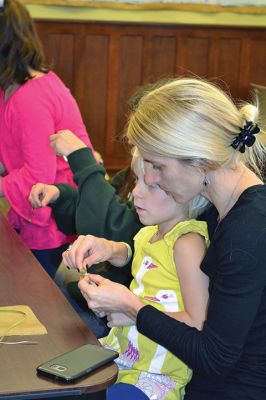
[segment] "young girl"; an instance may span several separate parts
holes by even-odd
[[[205,204],[201,197],[195,198],[188,204],[179,204],[157,185],[146,185],[144,180],[143,161],[139,154],[135,153],[133,157],[132,165],[136,178],[136,183],[132,193],[136,210],[142,223],[149,226],[141,229],[135,237],[135,250],[132,268],[132,274],[134,278],[130,286],[130,290],[147,304],[150,304],[177,319],[197,328],[201,329],[205,316],[208,299],[208,279],[200,270],[199,266],[204,256],[208,239],[206,223],[188,218],[196,215],[199,206]],[[143,399],[164,399],[171,400],[182,399],[184,394],[184,388],[191,376],[191,372],[187,365],[170,353],[166,349],[138,333],[135,325],[131,321],[124,319],[122,315],[110,314],[110,327],[116,324],[129,325],[112,328],[107,337],[102,339],[102,344],[119,352],[120,356],[117,361],[119,372],[117,384],[109,390],[108,399],[123,398],[122,394],[128,398],[136,396],[136,391],[143,391]],[[92,238],[101,248],[101,255],[95,251],[90,252],[90,257],[100,257],[105,258],[110,248],[121,244],[96,238]],[[64,263],[73,267],[72,250],[64,253]],[[117,261],[111,259],[113,265],[122,266],[126,259]],[[90,277],[86,276],[83,281],[90,282]],[[90,265],[89,258],[85,262]],[[87,294],[83,291],[85,299]]]

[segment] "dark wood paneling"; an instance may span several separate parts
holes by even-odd
[[[264,38],[258,39],[250,39],[250,49],[249,60],[244,61],[250,65],[250,80],[254,83],[266,86],[266,82],[266,39],[264,34]]]
[[[251,82],[266,86],[265,66],[266,62],[266,29],[260,28],[167,25],[78,22],[63,21],[35,21],[43,43],[48,61],[53,63],[54,69],[71,90],[77,100],[87,128],[96,149],[102,153],[107,168],[111,173],[126,165],[129,159],[127,148],[121,141],[128,112],[128,101],[136,87],[163,77],[171,77],[175,75],[189,76],[193,75],[214,80],[229,90],[236,99],[248,97]]]
[[[75,81],[75,96],[78,103],[89,133],[93,132],[93,142],[94,146],[99,152],[103,153],[106,133],[106,118],[105,118],[107,106],[108,64],[109,38],[107,35],[85,35],[79,42],[76,50],[75,65],[76,76]]]
[[[185,37],[181,37],[178,43],[178,47],[176,63],[176,73],[182,76],[188,74],[188,73],[203,77],[207,77],[208,73],[208,65],[209,43],[209,38]]]
[[[224,82],[224,86],[228,88],[233,96],[236,97],[238,96],[239,82],[239,74],[241,67],[240,63],[241,57],[241,39],[231,39],[221,38],[218,43],[217,62],[217,71],[216,75],[219,79],[219,80]]]
[[[117,118],[116,133],[114,142],[115,146],[115,152],[117,155],[117,159],[123,159],[119,162],[123,161],[125,150],[123,143],[119,138],[123,137],[126,122],[126,118],[129,112],[128,101],[137,86],[138,87],[142,82],[142,56],[143,40],[142,36],[127,36],[121,36],[120,41],[119,70],[119,78],[117,104],[117,112],[118,110]]]
[[[42,35],[42,41],[47,62],[50,67],[55,68],[60,77],[65,83],[68,87],[73,88],[74,47],[75,38],[72,33],[66,34],[52,33],[48,35]]]
[[[176,44],[176,38],[173,36],[159,36],[159,35],[152,38],[152,49],[150,61],[151,65],[150,70],[150,81],[154,81],[160,78],[167,76],[173,76],[175,72],[175,66]]]

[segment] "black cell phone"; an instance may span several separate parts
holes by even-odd
[[[37,373],[40,375],[62,381],[66,383],[70,383],[87,375],[96,369],[112,361],[120,355],[116,352],[97,345],[87,344],[60,355],[42,364],[37,367]]]

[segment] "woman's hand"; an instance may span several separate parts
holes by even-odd
[[[107,261],[118,267],[125,265],[128,257],[127,246],[124,242],[115,242],[101,238],[96,237],[91,235],[80,235],[77,240],[73,243],[69,249],[63,253],[63,260],[64,264],[70,268],[74,268],[80,271],[100,262]]]
[[[132,324],[134,323],[138,312],[144,305],[139,298],[132,293],[128,288],[120,284],[111,281],[100,276],[100,275],[89,274],[80,280],[78,285],[81,291],[81,292],[88,304],[88,307],[98,314],[121,313],[126,314],[130,319]]]
[[[60,195],[60,193],[59,189],[55,186],[42,183],[38,183],[34,185],[33,185],[29,196],[29,200],[33,208],[37,208],[44,207],[51,203],[52,203],[57,200]]]
[[[107,313],[107,318],[108,322],[107,325],[109,328],[121,326],[128,326],[135,325],[135,321],[133,320],[123,313],[117,312]]]
[[[56,133],[50,136],[50,142],[51,146],[57,155],[62,156],[66,156],[66,157],[73,152],[82,148],[83,148],[87,147],[85,143],[82,141],[74,134],[69,130],[61,130]]]

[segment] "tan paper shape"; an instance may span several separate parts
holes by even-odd
[[[0,337],[4,336],[23,335],[36,335],[47,334],[47,331],[44,325],[40,322],[31,309],[31,308],[25,305],[18,305],[14,306],[10,306],[0,307]]]

